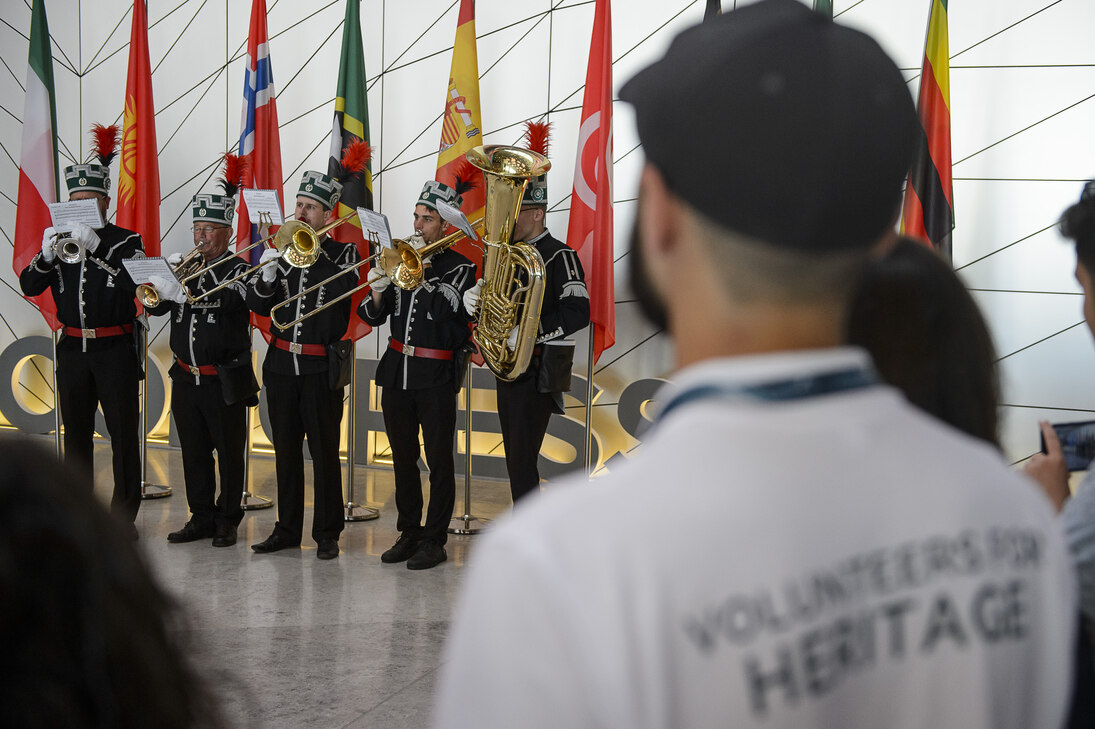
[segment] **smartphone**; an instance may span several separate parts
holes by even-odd
[[[1095,420],[1069,423],[1058,423],[1052,424],[1060,442],[1067,466],[1070,471],[1082,471],[1087,470],[1095,457]],[[1041,449],[1043,453],[1047,453],[1044,437],[1041,437]]]

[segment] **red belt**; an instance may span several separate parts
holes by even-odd
[[[178,357],[176,357],[176,362],[179,366],[188,371],[194,376],[203,375],[217,375],[217,371],[215,365],[203,365],[197,366],[188,364]]]
[[[67,326],[63,326],[63,333],[69,336],[77,337],[81,337],[85,339],[92,339],[125,335],[133,332],[133,324],[127,324],[127,325],[90,328],[85,329]]]
[[[389,342],[390,347],[396,351],[408,356],[441,360],[453,360],[453,352],[449,350],[434,349],[417,346],[406,345],[390,337]]]
[[[327,356],[326,346],[317,344],[301,344],[275,337],[273,343],[275,347],[296,354],[302,354],[312,356]]]

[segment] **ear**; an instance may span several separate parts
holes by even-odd
[[[669,189],[660,171],[648,162],[644,168],[640,181],[640,203],[638,213],[642,234],[641,239],[645,248],[644,252],[651,263],[661,258],[674,255],[679,241],[680,226],[682,213],[679,202],[676,197]]]

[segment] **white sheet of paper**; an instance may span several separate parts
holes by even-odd
[[[276,190],[250,189],[242,189],[244,201],[247,207],[250,222],[257,225],[269,221],[276,226],[284,224],[283,210]]]
[[[105,226],[99,207],[97,198],[89,198],[80,200],[50,203],[49,208],[53,227],[59,227],[66,224],[83,223],[96,230]]]
[[[149,258],[135,258],[123,260],[123,264],[135,284],[149,284],[152,276],[158,276],[169,279],[175,277],[171,267],[163,257],[151,257]]]
[[[473,240],[478,240],[478,237],[464,213],[454,206],[440,201],[437,204],[437,209],[442,218],[447,222],[457,228],[467,236]]]
[[[364,236],[367,240],[370,238],[369,233],[374,234],[379,241],[381,247],[386,248],[392,248],[392,240],[388,220],[386,216],[378,212],[358,207],[357,212],[362,228]]]

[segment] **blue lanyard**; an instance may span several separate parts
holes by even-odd
[[[659,421],[674,409],[693,401],[738,396],[765,402],[774,402],[804,399],[822,395],[864,388],[879,383],[878,377],[873,370],[858,367],[850,369],[777,381],[755,385],[736,386],[730,385],[700,385],[683,390],[668,401],[658,416]]]

